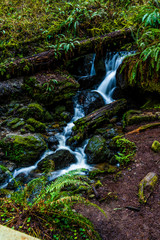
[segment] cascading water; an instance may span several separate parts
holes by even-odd
[[[112,96],[114,91],[116,87],[116,72],[119,66],[122,62],[123,58],[128,54],[125,52],[121,53],[117,53],[113,55],[112,53],[109,53],[109,58],[106,58],[105,64],[106,70],[106,75],[104,79],[97,89],[98,90],[94,90],[97,92],[102,96],[105,102],[105,104],[108,104],[112,102],[113,100]]]
[[[57,133],[56,136],[59,142],[58,149],[55,151],[47,150],[43,155],[33,166],[16,169],[13,173],[13,178],[10,178],[8,182],[0,186],[0,188],[4,188],[7,187],[8,183],[12,181],[12,179],[16,177],[20,174],[22,173],[26,175],[29,175],[31,171],[35,170],[36,169],[39,162],[43,160],[46,156],[52,154],[61,149],[65,149],[69,151],[76,157],[78,163],[72,164],[67,168],[60,170],[52,172],[51,177],[50,175],[49,180],[53,180],[59,176],[64,174],[69,171],[79,169],[85,168],[86,169],[91,169],[91,168],[86,162],[86,155],[84,151],[86,146],[88,142],[88,140],[86,140],[82,147],[77,147],[74,151],[66,144],[67,140],[70,136],[74,125],[74,121],[78,120],[80,118],[84,117],[84,112],[81,105],[77,103],[75,105],[74,111],[74,115],[72,119],[67,125],[64,129],[62,133]],[[107,58],[105,62],[106,70],[106,75],[104,79],[97,89],[98,90],[93,90],[99,93],[103,97],[106,104],[107,104],[113,101],[112,96],[112,94],[116,86],[116,72],[118,67],[121,63],[124,57],[127,53],[123,53],[123,55],[118,53],[114,54],[114,55],[110,53],[109,55],[109,59]],[[94,62],[95,58],[95,54],[94,53],[93,57],[90,75],[91,76],[95,75]]]
[[[77,147],[74,151],[68,146],[66,144],[67,139],[70,137],[74,123],[72,123],[80,118],[84,117],[84,113],[82,107],[82,106],[77,103],[74,109],[74,116],[71,121],[72,122],[68,123],[63,132],[61,133],[56,134],[56,138],[57,138],[59,142],[58,149],[56,150],[64,149],[70,151],[75,157],[78,163],[72,164],[67,168],[53,172],[49,178],[49,180],[52,180],[59,176],[63,175],[64,174],[69,171],[83,168],[88,169],[92,168],[87,164],[86,163],[86,155],[84,151],[88,142],[87,139],[82,147]]]

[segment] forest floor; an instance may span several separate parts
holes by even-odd
[[[151,150],[151,146],[154,140],[160,141],[160,126],[154,129],[150,129],[140,133],[136,133],[128,135],[126,134],[126,138],[135,143],[137,147],[137,151],[133,162],[132,162],[124,169],[121,172],[117,178],[114,174],[100,176],[99,178],[103,185],[97,189],[97,191],[101,199],[105,198],[109,192],[111,194],[111,198],[107,197],[105,201],[91,200],[103,209],[107,215],[107,219],[98,209],[88,206],[83,206],[79,205],[75,206],[76,210],[91,220],[103,240],[159,240],[160,238],[160,188],[160,184],[158,183],[148,200],[146,204],[140,204],[138,197],[138,186],[141,180],[150,172],[160,173],[160,153],[155,153]],[[125,130],[129,132],[139,127],[137,124]]]

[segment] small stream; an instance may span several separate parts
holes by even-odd
[[[64,129],[62,133],[57,133],[56,136],[57,140],[58,138],[59,143],[58,147],[56,151],[47,150],[39,160],[32,166],[22,168],[14,170],[13,174],[13,178],[10,178],[9,182],[2,185],[0,188],[4,188],[7,187],[8,183],[12,181],[12,179],[17,177],[18,175],[22,173],[26,175],[29,175],[32,171],[36,169],[39,162],[43,160],[48,155],[52,154],[61,149],[64,149],[70,151],[75,157],[77,161],[75,164],[72,164],[67,168],[60,170],[52,172],[51,176],[49,178],[50,181],[68,172],[69,171],[78,169],[82,169],[82,168],[90,170],[92,167],[87,164],[87,159],[86,155],[84,151],[86,146],[88,142],[88,140],[85,141],[81,147],[77,147],[74,151],[66,144],[67,140],[71,135],[73,126],[74,126],[74,121],[75,121],[85,116],[82,106],[78,102],[75,102],[74,111],[74,115],[72,119],[67,125]],[[116,72],[123,59],[126,54],[127,56],[127,52],[123,52],[122,54],[120,53],[109,53],[109,54],[105,61],[106,73],[106,75],[104,79],[100,84],[97,89],[93,90],[93,91],[97,92],[103,97],[105,104],[110,104],[113,100],[112,96],[114,91],[116,87]],[[90,75],[91,76],[95,75],[94,61],[96,56],[94,53],[93,57]]]

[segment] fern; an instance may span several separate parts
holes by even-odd
[[[99,235],[95,230],[92,223],[87,219],[81,215],[76,212],[72,210],[73,204],[77,203],[89,205],[95,207],[99,210],[106,216],[105,212],[99,207],[78,194],[74,195],[74,189],[83,186],[87,189],[91,189],[91,183],[89,179],[85,176],[79,174],[79,170],[75,171],[72,171],[58,178],[53,182],[46,187],[47,182],[45,178],[34,179],[30,182],[22,189],[11,195],[11,199],[6,201],[2,200],[3,203],[0,208],[0,211],[5,211],[5,214],[8,210],[8,215],[10,218],[7,222],[8,226],[20,224],[20,218],[24,221],[23,225],[27,224],[27,218],[29,222],[32,217],[34,218],[34,227],[40,229],[39,224],[41,221],[45,230],[46,228],[48,233],[48,226],[52,229],[57,232],[60,228],[63,229],[69,228],[70,232],[70,225],[75,226],[84,230],[86,235],[87,239],[93,240],[100,239]],[[11,209],[15,210],[14,215],[13,213],[11,218],[9,213]],[[36,220],[38,225],[35,225],[35,220]]]

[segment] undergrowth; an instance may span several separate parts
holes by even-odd
[[[80,175],[78,171],[72,171],[58,178],[53,182],[47,186],[46,178],[35,179],[31,181],[22,189],[12,194],[10,198],[0,198],[0,222],[4,225],[27,233],[28,234],[38,238],[47,240],[52,239],[88,239],[95,240],[100,238],[94,227],[90,221],[78,213],[73,209],[75,203],[91,205],[99,209],[104,215],[105,213],[98,206],[90,202],[77,193],[78,192],[91,189],[91,185],[89,180],[86,176]]]
[[[70,48],[74,48],[74,44],[78,41],[94,36],[98,36],[117,30],[133,26],[133,18],[132,20],[126,17],[126,11],[133,5],[140,6],[138,1],[125,0],[121,1],[107,1],[99,0],[95,1],[91,0],[66,1],[62,0],[55,1],[51,0],[22,0],[16,1],[18,0],[11,1],[5,0],[0,2],[0,48],[1,52],[0,61],[6,64],[16,58],[21,58],[47,50],[51,48],[56,49],[58,54],[63,47],[66,52]],[[4,67],[2,71],[6,71]],[[133,16],[133,13],[129,14]]]
[[[121,73],[125,67],[129,65],[129,69],[127,71],[128,75],[127,77],[130,83],[131,84],[135,84],[139,79],[142,85],[151,79],[153,79],[156,83],[158,80],[158,75],[160,71],[160,41],[159,43],[160,35],[160,3],[155,0],[150,1],[146,1],[148,3],[138,7],[134,6],[130,9],[136,11],[136,14],[132,15],[135,17],[134,22],[138,23],[137,28],[136,34],[133,34],[134,39],[137,46],[137,51],[124,59],[124,62],[122,66]],[[132,19],[133,21],[133,16]]]

